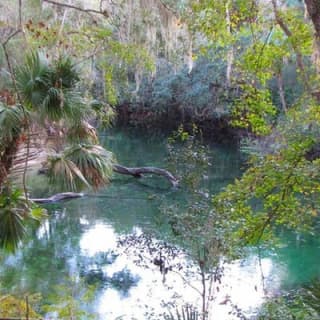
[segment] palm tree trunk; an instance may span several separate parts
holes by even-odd
[[[0,190],[2,190],[2,188],[7,181],[8,177],[8,175],[12,166],[14,158],[18,148],[17,147],[17,139],[15,140],[10,142],[5,148],[1,157],[0,158]]]

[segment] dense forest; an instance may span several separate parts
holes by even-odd
[[[192,306],[162,319],[216,319],[209,311],[210,288],[205,281],[219,281],[221,261],[233,261],[244,256],[250,247],[276,246],[282,231],[286,230],[300,239],[318,237],[320,204],[320,4],[318,0],[99,0],[0,0],[0,17],[0,261],[29,244],[30,236],[50,214],[42,204],[81,196],[89,190],[96,192],[110,184],[115,173],[130,175],[137,178],[147,174],[159,175],[168,180],[171,188],[184,188],[190,195],[185,201],[182,215],[172,205],[161,209],[177,242],[188,246],[202,278],[202,305],[197,311]],[[171,163],[167,168],[152,166],[130,168],[117,163],[117,156],[99,144],[99,133],[110,127],[169,136],[168,152]],[[317,277],[312,285],[267,298],[254,319],[320,319],[320,283]],[[247,158],[241,175],[215,195],[209,196],[198,185],[210,161],[207,157],[205,142],[236,146]],[[28,319],[44,316],[44,312],[33,310],[29,303],[2,290],[0,282],[0,317]],[[55,194],[48,194],[46,198],[35,198],[28,183],[35,169],[44,175]],[[60,319],[88,319],[77,311],[73,314],[61,313]],[[246,320],[245,315],[234,305],[233,316]],[[154,262],[163,272],[163,260]]]

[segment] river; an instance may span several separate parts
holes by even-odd
[[[165,276],[153,262],[157,253],[140,249],[135,241],[129,242],[124,246],[119,244],[119,239],[134,234],[139,240],[145,234],[160,234],[159,238],[151,237],[152,245],[156,248],[166,241],[167,226],[161,215],[161,207],[165,201],[187,197],[183,190],[174,190],[163,177],[152,176],[139,179],[115,175],[109,186],[95,194],[91,193],[85,197],[47,206],[49,216],[23,247],[14,255],[3,258],[0,270],[0,284],[6,292],[22,295],[37,293],[42,294],[41,305],[62,305],[73,295],[79,302],[79,307],[99,319],[165,319],[163,313],[176,312],[175,306],[180,306],[188,303],[198,307],[201,303],[201,298],[196,289],[201,289],[199,277],[190,271],[189,278],[182,280],[183,270],[193,268],[192,261],[183,253],[176,255],[182,271],[168,272]],[[224,320],[238,318],[228,312],[234,310],[231,305],[239,307],[248,318],[254,318],[257,309],[263,302],[266,296],[271,296],[283,289],[293,288],[319,275],[318,261],[320,257],[319,240],[297,242],[295,237],[286,236],[277,248],[265,249],[259,256],[256,249],[251,249],[245,259],[226,264],[219,288],[215,288],[210,304],[211,319]],[[101,138],[102,143],[115,154],[119,163],[128,166],[166,166],[166,139],[157,137],[148,137],[140,133],[112,131]],[[241,175],[243,163],[238,147],[211,145],[212,165],[204,186],[213,194]],[[31,183],[33,196],[47,196],[50,191],[41,177],[31,177]],[[57,319],[56,313],[50,311],[49,306],[46,318]],[[85,296],[89,292],[93,293],[91,299]],[[79,318],[88,319],[87,315]]]

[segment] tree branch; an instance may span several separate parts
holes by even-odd
[[[101,11],[102,10],[88,9],[84,9],[80,7],[69,4],[62,3],[50,0],[43,0],[43,2],[44,2],[62,7],[64,7],[80,11],[89,14],[91,17],[91,13],[99,14],[105,16],[105,17],[109,17],[109,13],[105,10]]]

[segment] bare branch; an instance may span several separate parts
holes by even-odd
[[[69,4],[62,3],[50,0],[43,0],[43,2],[44,2],[62,7],[64,7],[80,11],[89,14],[91,17],[91,13],[103,15],[105,17],[109,17],[109,13],[105,10],[101,11],[102,10],[89,9],[85,9],[78,6],[73,5]]]
[[[162,0],[159,0],[160,4],[168,11],[175,15],[176,16],[178,16],[178,13],[172,8]]]
[[[21,32],[23,31],[20,29],[18,29],[16,30],[9,35],[6,40],[2,42],[2,46],[6,46],[9,41],[14,37]]]

